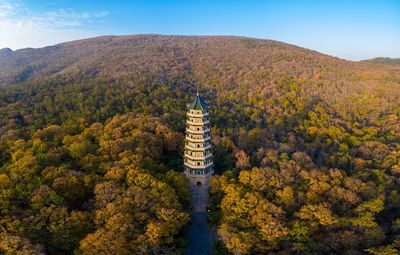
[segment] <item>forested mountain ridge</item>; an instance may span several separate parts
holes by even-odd
[[[173,71],[182,71],[189,72],[195,77],[204,75],[202,66],[208,67],[213,75],[217,68],[226,76],[231,74],[227,69],[238,70],[237,64],[243,73],[254,71],[274,72],[278,71],[287,74],[302,75],[306,78],[312,77],[311,68],[314,72],[323,71],[334,71],[329,69],[337,69],[347,73],[351,73],[347,69],[351,68],[356,74],[370,69],[356,62],[347,61],[321,54],[317,52],[276,41],[255,39],[242,37],[216,36],[172,36],[150,35],[135,35],[133,36],[106,36],[69,42],[38,49],[29,48],[13,51],[2,49],[2,57],[0,61],[0,80],[2,84],[34,78],[44,75],[48,76],[59,74],[82,78],[88,75],[119,77],[129,76],[144,72],[154,75],[162,70],[165,74],[176,75]],[[294,68],[298,63],[303,63],[303,68]],[[385,58],[378,58],[370,61],[379,61]],[[227,61],[232,62],[226,66],[222,64]],[[272,63],[276,66],[268,66]],[[259,70],[262,66],[264,70]],[[380,72],[385,72],[384,68]]]
[[[145,71],[149,72],[154,76],[164,66],[164,72],[172,73],[175,66],[180,66],[193,74],[197,70],[196,66],[205,64],[211,66],[218,62],[231,60],[241,55],[245,59],[237,59],[238,63],[250,62],[249,58],[254,58],[258,66],[257,55],[264,53],[268,53],[261,57],[265,59],[273,55],[281,55],[289,53],[293,50],[309,54],[318,55],[311,51],[275,41],[251,39],[239,37],[204,37],[174,36],[144,35],[119,37],[113,36],[107,36],[64,43],[39,49],[23,49],[11,52],[7,49],[2,49],[7,55],[0,60],[1,68],[0,76],[3,83],[6,82],[21,81],[21,75],[24,80],[37,77],[44,74],[48,76],[59,73],[64,73],[80,75],[75,72],[81,72],[88,74],[98,73],[100,75],[113,75],[119,77],[127,74],[131,75]],[[108,65],[104,62],[106,57],[107,62],[114,65]],[[213,58],[204,58],[208,55]]]
[[[400,59],[398,58],[391,58],[383,57],[380,57],[371,59],[367,60],[363,60],[366,62],[372,62],[386,64],[400,64]]]
[[[0,50],[0,231],[4,237],[0,242],[0,251],[12,252],[18,249],[33,253],[66,254],[150,254],[175,254],[183,251],[187,213],[188,189],[182,174],[182,150],[185,122],[185,105],[192,100],[197,84],[201,93],[211,106],[212,133],[217,176],[213,179],[210,221],[216,224],[221,241],[214,253],[253,254],[327,253],[348,254],[398,254],[399,248],[400,190],[398,180],[400,173],[400,66],[371,61],[351,62],[280,42],[239,37],[135,35],[118,37],[110,36],[76,41],[38,49]]]

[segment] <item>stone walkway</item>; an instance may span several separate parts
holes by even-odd
[[[191,215],[192,221],[189,232],[189,246],[186,255],[211,255],[212,251],[213,237],[212,232],[207,223],[207,211],[208,191],[208,187],[199,186],[192,188],[192,204],[191,202],[192,210]]]

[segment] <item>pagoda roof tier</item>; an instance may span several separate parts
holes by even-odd
[[[211,145],[209,145],[205,147],[203,147],[197,148],[186,145],[185,144],[185,148],[192,151],[204,151],[211,148]]]
[[[200,96],[198,92],[196,96],[196,97],[192,103],[187,105],[188,110],[189,109],[196,110],[206,110],[208,109],[208,105],[205,102]]]
[[[207,133],[211,131],[210,128],[208,128],[204,130],[192,130],[187,128],[185,131],[188,133],[195,134],[202,134]]]
[[[189,155],[190,154],[185,154],[184,157],[191,160],[198,161],[203,161],[209,158],[214,157],[212,156],[214,155],[210,154],[203,156],[198,157]]]
[[[211,163],[209,163],[205,165],[200,166],[196,166],[186,163],[184,163],[185,166],[190,168],[194,170],[200,170],[205,169],[214,165],[212,161]]]

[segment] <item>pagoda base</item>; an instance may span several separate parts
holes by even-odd
[[[202,175],[194,175],[189,173],[185,171],[185,173],[184,171],[186,177],[189,181],[190,186],[192,189],[198,187],[203,187],[208,189],[210,184],[211,177],[213,173],[210,173]]]

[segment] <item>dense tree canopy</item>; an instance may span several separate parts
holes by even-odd
[[[10,142],[10,161],[4,168],[0,176],[1,197],[1,220],[3,234],[7,237],[1,244],[0,249],[11,254],[13,250],[32,250],[43,250],[44,245],[48,253],[59,254],[75,252],[79,254],[120,254],[144,253],[157,254],[161,248],[180,248],[177,236],[189,219],[182,207],[189,199],[188,188],[183,176],[170,170],[168,156],[177,154],[182,140],[182,135],[171,130],[162,124],[158,118],[132,114],[116,116],[103,124],[97,122],[86,127],[80,122],[74,127],[68,126],[50,125],[33,133],[31,139],[25,141],[21,139]]]

